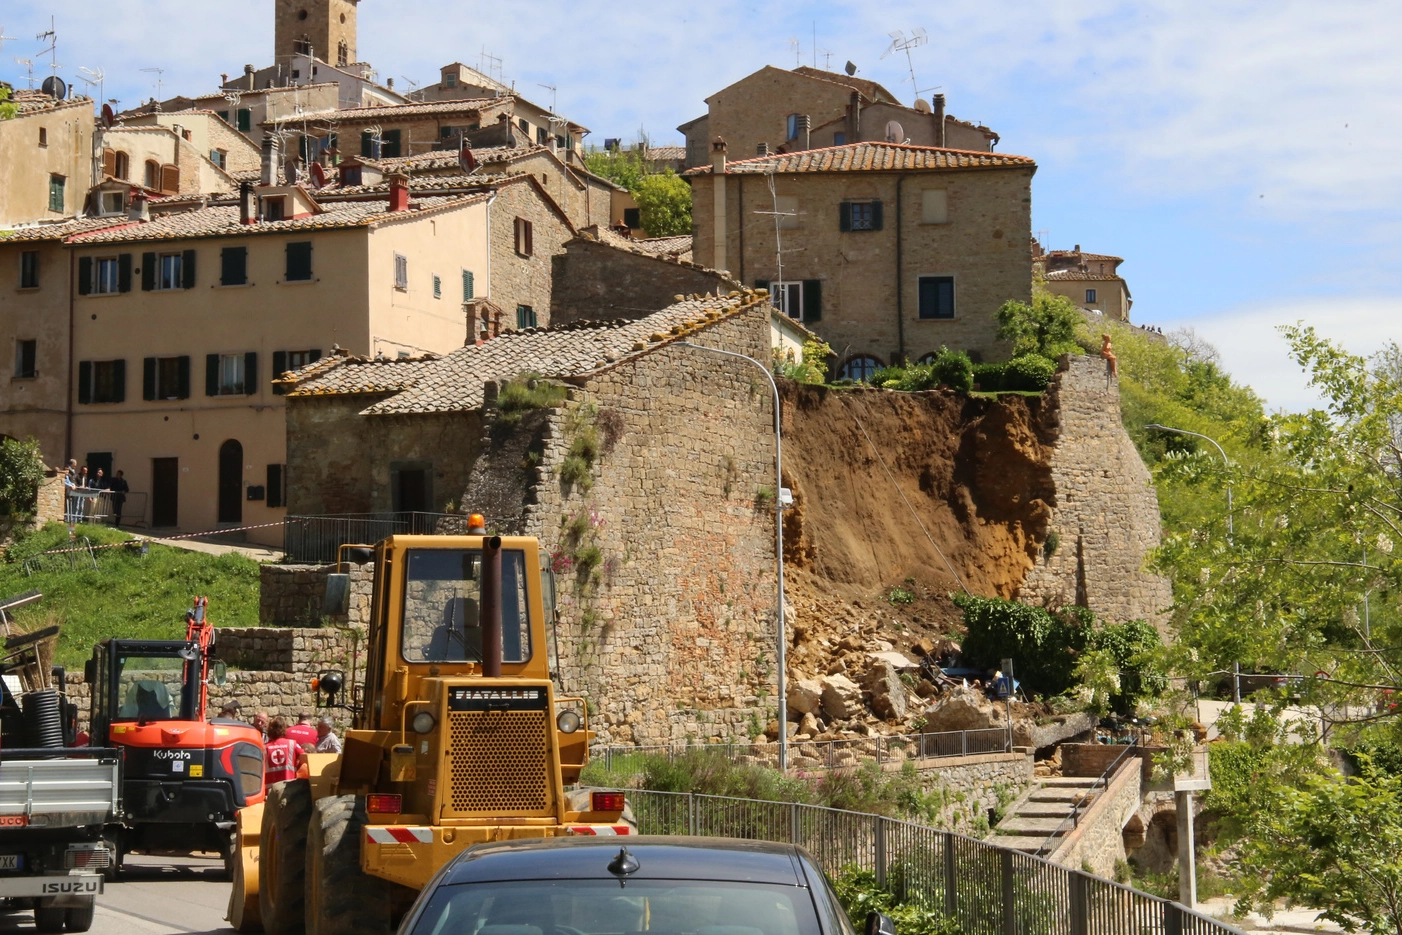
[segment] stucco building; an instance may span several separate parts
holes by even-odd
[[[40,91],[13,90],[11,102],[18,106],[14,119],[0,121],[0,167],[4,173],[4,184],[0,186],[0,226],[75,217],[81,212],[88,189],[94,182],[93,124],[93,99],[79,96],[59,101]]]
[[[1132,297],[1126,281],[1119,273],[1119,267],[1124,261],[1121,257],[1083,252],[1078,243],[1072,251],[1053,250],[1035,258],[1034,262],[1040,269],[1048,291],[1065,297],[1079,307],[1116,321],[1129,322]]]
[[[879,143],[865,143],[730,162],[723,143],[717,141],[713,165],[687,171],[694,193],[694,259],[754,286],[770,289],[776,306],[825,338],[837,354],[840,375],[861,379],[883,364],[924,357],[946,346],[994,361],[1008,352],[996,338],[996,310],[1008,299],[1030,302],[1032,274],[1030,250],[1032,159],[1020,156]]]

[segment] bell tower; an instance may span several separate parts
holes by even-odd
[[[285,62],[292,56],[310,54],[333,65],[348,65],[357,61],[356,37],[357,33],[356,19],[358,0],[275,0],[275,62]]]

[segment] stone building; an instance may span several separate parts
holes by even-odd
[[[919,100],[914,108],[905,106],[890,91],[874,81],[806,66],[788,70],[767,66],[706,98],[708,113],[676,128],[686,137],[684,158],[687,169],[707,164],[710,157],[710,142],[718,136],[727,141],[735,158],[865,142],[890,142],[989,152],[1000,137],[994,131],[946,115],[944,95],[936,95],[934,106]],[[893,122],[900,124],[899,138],[892,140],[890,127]]]
[[[6,176],[0,188],[0,227],[75,217],[81,212],[87,191],[94,182],[93,147],[93,99],[79,96],[57,101],[44,92],[14,90],[10,102],[18,106],[15,118],[0,122],[0,164]]]
[[[880,143],[863,143],[730,162],[723,142],[717,142],[712,165],[687,171],[694,191],[694,258],[747,283],[771,290],[777,306],[825,338],[838,356],[838,375],[861,380],[883,364],[923,358],[945,347],[967,351],[976,358],[1001,359],[1008,351],[996,338],[996,310],[1008,299],[1030,302],[1032,275],[1030,251],[1031,181],[1037,165],[1028,157]]]
[[[237,180],[257,177],[261,164],[260,146],[232,127],[228,120],[212,109],[191,108],[172,112],[164,111],[137,116],[124,120],[124,127],[160,126],[169,128],[196,152],[204,156],[215,166]],[[142,162],[129,160],[127,165],[140,168]],[[218,191],[217,187],[201,191]],[[104,171],[107,157],[104,151]],[[120,175],[124,180],[130,175]],[[116,149],[109,144],[105,148]],[[109,176],[116,174],[108,171]]]
[[[1033,259],[1035,265],[1040,268],[1048,291],[1067,298],[1077,306],[1115,321],[1129,322],[1132,299],[1128,285],[1118,270],[1124,260],[1120,257],[1082,252],[1078,243],[1072,251],[1050,251]]]
[[[583,159],[583,139],[590,131],[585,127],[554,114],[551,110],[528,100],[516,92],[514,88],[457,61],[440,68],[440,82],[420,88],[413,96],[420,101],[432,102],[510,98],[514,100],[512,123],[532,144],[545,145],[554,142],[562,152],[574,159]]]
[[[298,512],[323,512],[329,508],[386,509],[406,488],[431,489],[431,501],[484,511],[492,528],[539,537],[556,573],[560,617],[550,647],[563,691],[585,693],[600,706],[594,725],[603,741],[665,741],[751,734],[770,716],[763,699],[775,692],[773,519],[756,498],[773,471],[771,398],[747,364],[679,345],[684,340],[768,359],[773,311],[761,295],[736,291],[729,297],[686,300],[634,322],[591,322],[511,333],[437,360],[391,364],[348,358],[326,361],[287,378],[291,501]],[[558,408],[525,412],[515,427],[492,423],[490,401],[507,381],[529,371],[566,382],[570,394]],[[580,456],[580,437],[591,439],[589,458]]]
[[[583,230],[564,244],[563,251],[554,257],[554,292],[550,323],[558,325],[593,318],[640,318],[668,305],[676,294],[724,293],[740,287],[723,273],[690,262],[690,237],[633,241],[598,226]]]
[[[155,124],[114,127],[100,131],[103,181],[109,179],[125,182],[157,195],[190,195],[231,193],[237,190],[239,181],[214,160],[224,158],[234,146],[244,170],[258,171],[258,155],[247,140],[240,137],[239,144],[226,143],[225,148],[206,151],[193,143],[193,131]],[[117,213],[127,210],[124,204],[88,204],[93,213]]]

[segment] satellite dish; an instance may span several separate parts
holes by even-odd
[[[914,110],[918,113],[928,115],[932,113],[932,109],[930,103],[923,99],[917,98],[914,104]]]
[[[284,170],[286,183],[290,185],[294,185],[298,184],[299,178],[299,166],[296,157],[289,157],[285,163]]]
[[[903,127],[898,121],[892,120],[887,123],[885,129],[885,138],[887,143],[901,143],[905,138]]]
[[[464,145],[460,151],[459,158],[459,165],[465,174],[471,174],[478,166],[477,160],[470,145]]]
[[[310,174],[314,187],[318,190],[325,187],[327,183],[326,173],[324,167],[319,163],[312,163],[310,167]]]
[[[858,70],[856,65],[850,60],[846,62],[845,71],[848,76],[854,76]]]
[[[45,78],[41,84],[41,90],[56,100],[61,100],[66,98],[68,89],[66,83],[59,77],[55,75]]]
[[[101,111],[103,127],[109,128],[113,126],[115,116],[111,105],[104,103]]]

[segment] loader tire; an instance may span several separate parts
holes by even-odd
[[[305,779],[296,779],[276,784],[269,788],[265,801],[260,835],[259,892],[259,907],[262,924],[267,935],[304,935],[305,875],[307,836],[313,805],[309,782]]]
[[[387,881],[363,872],[361,865],[361,847],[366,821],[365,800],[362,796],[345,795],[323,798],[316,803],[311,817],[306,854],[305,935],[388,935],[392,932],[390,886]]]

